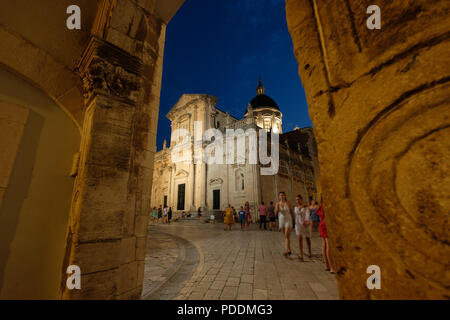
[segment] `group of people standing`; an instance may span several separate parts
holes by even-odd
[[[231,231],[231,227],[236,221],[237,220],[239,221],[241,226],[241,230],[249,230],[249,227],[252,220],[251,218],[250,207],[248,202],[246,202],[244,206],[241,206],[239,211],[237,212],[229,203],[223,215],[224,221],[224,222],[226,226],[225,230],[227,231]]]
[[[237,222],[240,222],[241,230],[249,230],[249,227],[252,221],[252,217],[250,211],[250,207],[249,202],[246,202],[244,206],[241,206],[238,212],[229,204],[224,213],[224,222],[226,226],[225,230],[231,230],[231,225]],[[267,222],[269,226],[269,230],[275,231],[276,227],[276,221],[275,208],[272,201],[267,208],[262,201],[262,205],[258,209],[260,217],[259,224],[261,230],[263,225],[265,230],[267,230]]]
[[[304,261],[303,239],[307,240],[306,241],[308,252],[307,256],[312,259],[311,242],[313,231],[318,229],[322,242],[322,254],[325,265],[325,270],[335,274],[334,263],[329,249],[328,236],[325,221],[325,213],[323,203],[311,202],[309,206],[304,202],[302,196],[298,195],[295,199],[295,204],[293,205],[287,200],[285,192],[279,192],[279,201],[274,205],[272,201],[268,207],[263,201],[258,208],[259,220],[259,228],[267,230],[267,223],[269,230],[274,231],[277,229],[277,220],[278,222],[278,228],[284,236],[285,248],[284,256],[288,257],[292,255],[290,236],[293,229],[298,237],[299,251],[298,257],[300,261]],[[249,226],[252,220],[249,203],[247,201],[244,206],[241,206],[238,212],[229,204],[224,213],[225,231],[231,231],[231,226],[236,223],[236,220],[240,220],[241,230],[249,230]]]
[[[166,207],[163,208],[161,204],[158,210],[155,206],[153,209],[152,216],[152,221],[155,223],[159,223],[161,222],[170,224],[173,216],[173,212],[171,207],[164,206]]]

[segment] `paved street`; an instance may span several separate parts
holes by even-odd
[[[249,232],[241,232],[238,224],[234,225],[232,232],[225,232],[223,223],[210,224],[193,220],[184,220],[170,224],[149,225],[143,299],[215,300],[219,299],[230,300],[238,299],[253,300],[267,299],[271,300],[330,299],[338,299],[337,285],[334,276],[324,270],[324,266],[321,260],[321,241],[316,233],[313,239],[313,259],[306,258],[302,263],[297,259],[298,245],[294,232],[292,236],[292,246],[293,254],[289,259],[283,258],[283,238],[280,232],[261,231],[253,224]]]

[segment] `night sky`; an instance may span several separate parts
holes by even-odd
[[[305,96],[297,70],[298,66],[293,53],[293,45],[288,32],[285,11],[285,0],[187,0],[169,24],[167,30],[157,143],[159,151],[162,147],[165,138],[170,143],[170,122],[165,116],[184,93],[201,94],[210,94],[219,98],[217,107],[240,119],[244,114],[249,101],[256,95],[257,80],[260,75],[267,94],[277,102],[283,115],[283,132],[291,131],[297,126],[302,127],[311,126]]]

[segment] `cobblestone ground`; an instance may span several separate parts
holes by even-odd
[[[309,259],[305,254],[304,263],[298,260],[298,242],[293,231],[291,242],[293,254],[289,259],[283,257],[284,247],[283,237],[280,232],[260,231],[256,225],[252,225],[249,232],[241,231],[239,225],[234,225],[232,232],[226,232],[222,223],[210,224],[194,220],[184,220],[168,225],[164,224],[150,225],[147,251],[143,299],[206,300],[241,300],[265,300],[338,299],[337,283],[334,276],[325,270],[321,258],[321,240],[315,232],[312,243],[313,258]]]

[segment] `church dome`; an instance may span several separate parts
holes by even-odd
[[[272,108],[277,110],[280,111],[280,110],[276,102],[271,98],[265,94],[265,89],[262,83],[261,79],[259,79],[259,84],[256,90],[257,91],[257,95],[250,102],[251,107],[255,110],[263,108]]]
[[[252,99],[249,104],[246,112],[244,116],[245,118],[250,117],[254,119],[254,123],[260,128],[266,129],[268,131],[272,131],[276,133],[282,133],[282,114],[276,102],[271,98],[265,94],[265,89],[262,83],[260,78],[259,83],[257,89],[257,96]]]
[[[264,94],[258,94],[256,97],[251,100],[250,104],[254,110],[260,108],[267,107],[274,108],[278,110],[279,110],[279,108],[275,101],[271,98],[268,96]]]

